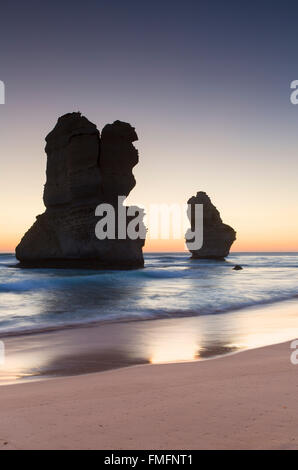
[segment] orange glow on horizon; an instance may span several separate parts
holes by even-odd
[[[268,241],[261,239],[257,241],[251,240],[235,241],[232,247],[231,252],[298,252],[298,246],[297,241],[291,240],[284,244],[273,239]],[[179,240],[172,240],[174,239],[166,240],[159,239],[157,240],[152,240],[148,239],[145,244],[143,251],[146,252],[188,252],[183,239]]]
[[[298,252],[298,245],[292,240],[287,241],[289,242],[283,244],[273,239],[268,241],[262,239],[257,241],[251,240],[244,240],[242,241],[236,240],[232,247],[231,252]],[[161,239],[152,240],[148,238],[143,249],[144,253],[157,252],[188,252],[183,239],[176,240],[172,239],[167,240]],[[16,247],[24,234],[18,234],[11,236],[7,236],[0,241],[0,252],[14,253]]]

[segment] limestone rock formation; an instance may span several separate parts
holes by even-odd
[[[192,254],[192,258],[219,259],[224,259],[229,253],[231,246],[236,238],[236,233],[233,228],[223,223],[219,212],[213,204],[208,196],[205,192],[200,191],[194,196],[188,200],[190,211],[189,217],[191,225],[191,229],[194,233],[195,227],[195,215],[194,208],[195,204],[199,204],[203,205],[203,244],[201,248],[197,250],[191,250],[188,238],[188,232],[186,235],[186,243],[189,249]]]
[[[96,207],[102,203],[112,204],[118,216],[118,196],[127,196],[136,184],[131,170],[138,162],[138,153],[133,144],[138,138],[134,128],[127,123],[117,121],[104,127],[101,137],[96,125],[79,113],[69,113],[59,118],[56,125],[46,138],[47,166],[43,200],[47,210],[41,215],[37,216],[36,221],[22,239],[16,250],[16,256],[22,266],[45,267],[125,268],[140,267],[144,264],[142,250],[144,239],[138,238],[134,240],[121,238],[100,240],[95,236],[95,227],[99,219],[95,214]]]
[[[112,124],[108,124],[103,128],[101,138],[101,162],[102,184],[102,188],[105,200],[113,202],[115,194],[123,195],[127,196],[134,187],[136,183],[134,176],[131,169],[138,163],[138,150],[134,147],[133,142],[139,140],[135,131],[129,124],[120,121],[116,121]]]

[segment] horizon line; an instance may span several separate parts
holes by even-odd
[[[229,255],[230,254],[249,253],[297,253],[298,255],[298,250],[291,251],[285,250],[275,250],[271,251],[263,250],[252,250],[242,251],[238,250],[240,251],[230,251]],[[145,253],[180,253],[191,254],[189,251],[185,250],[173,250],[165,251],[159,250],[161,251],[151,250],[146,251],[146,250],[142,252]],[[0,249],[0,254],[15,254],[15,251],[6,251],[8,250],[1,251]],[[227,257],[229,256],[228,254]]]

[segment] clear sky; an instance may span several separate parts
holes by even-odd
[[[138,183],[127,202],[147,205],[151,203],[184,203],[199,190],[206,191],[221,212],[223,219],[237,230],[237,242],[232,246],[235,251],[298,251],[298,157],[298,107],[290,103],[290,82],[298,78],[297,45],[297,21],[298,5],[296,1],[192,0],[123,0],[47,1],[1,1],[0,56],[0,79],[6,84],[6,104],[0,107],[0,251],[12,251],[37,214],[43,212],[42,194],[45,175],[44,137],[53,127],[59,115],[79,110],[101,129],[105,123],[119,119],[135,125],[139,138],[140,163],[134,171]],[[183,241],[151,242],[146,245],[146,250],[183,249]]]

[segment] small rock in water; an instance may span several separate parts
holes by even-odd
[[[243,268],[239,265],[235,265],[233,269],[234,270],[243,270]]]

